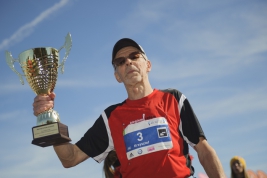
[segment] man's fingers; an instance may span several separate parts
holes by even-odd
[[[54,107],[54,101],[53,101],[56,95],[53,92],[48,95],[37,95],[34,99],[34,103],[32,104],[33,106],[34,115],[36,115],[36,116],[41,113],[50,109]]]
[[[48,100],[38,100],[33,103],[33,106],[36,107],[44,105],[49,105],[53,107],[54,103],[53,100],[49,99],[51,100],[46,101]]]
[[[53,101],[54,99],[56,96],[57,95],[53,92],[52,91],[49,95],[49,96]]]
[[[41,113],[50,109],[52,107],[46,106],[40,106],[42,107],[34,108],[34,115],[36,116]]]
[[[34,102],[43,101],[41,100],[47,101],[54,100],[54,99],[56,96],[54,92],[53,92],[48,95],[38,95],[34,98]]]

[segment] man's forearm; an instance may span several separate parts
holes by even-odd
[[[75,152],[74,145],[70,143],[63,143],[65,144],[55,145],[53,146],[56,153],[62,164],[65,168],[67,168],[75,166],[74,164],[75,156]]]
[[[80,163],[89,158],[89,156],[79,149],[76,145],[69,143],[63,143],[65,144],[55,145],[53,146],[55,151],[63,166],[66,168],[72,167]]]

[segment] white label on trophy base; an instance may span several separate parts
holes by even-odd
[[[50,124],[37,127],[33,128],[33,135],[34,139],[47,136],[57,134],[59,133],[58,126],[58,124],[56,123],[52,123],[54,124]]]

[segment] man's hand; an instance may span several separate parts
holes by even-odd
[[[48,95],[37,95],[34,99],[33,107],[34,115],[36,116],[41,113],[54,107],[54,98],[56,97],[55,92],[54,94],[53,92]]]

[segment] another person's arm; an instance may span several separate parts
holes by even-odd
[[[76,145],[69,143],[63,143],[65,144],[55,145],[53,146],[55,151],[63,166],[67,168],[72,167],[89,158],[89,156],[79,149]],[[55,93],[51,93],[50,95],[37,95],[34,99],[33,107],[34,113],[36,116],[40,113],[51,108],[53,108],[54,104]]]
[[[202,136],[199,139],[199,143],[194,147],[197,153],[198,153],[198,157],[201,164],[205,170],[208,176],[212,178],[226,178],[223,168],[219,159],[215,151]]]

